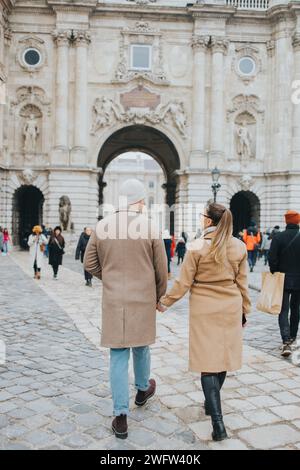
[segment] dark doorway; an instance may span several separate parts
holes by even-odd
[[[123,128],[117,131],[106,140],[100,150],[98,158],[98,166],[102,168],[103,172],[99,177],[99,207],[105,202],[103,196],[103,189],[106,185],[105,178],[105,170],[109,163],[120,154],[131,151],[141,151],[153,157],[161,166],[165,174],[166,182],[163,186],[165,193],[165,201],[168,206],[172,206],[176,201],[176,197],[177,179],[176,170],[180,169],[180,161],[178,153],[174,145],[166,135],[154,128],[143,125],[131,125]],[[171,212],[169,224],[170,233],[174,235],[174,213]]]
[[[44,197],[42,193],[37,187],[24,185],[15,192],[13,200],[13,219],[12,223],[13,233],[13,243],[18,245],[24,249],[28,249],[27,242],[28,237],[32,231],[33,226],[38,224],[41,225],[43,220],[43,209]]]
[[[255,222],[255,223],[259,228],[260,222],[260,202],[258,198],[255,194],[250,191],[240,191],[233,196],[230,203],[230,209],[233,215],[233,233],[235,237],[241,230],[246,228]]]

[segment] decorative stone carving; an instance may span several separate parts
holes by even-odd
[[[15,153],[14,159],[23,158],[32,165],[33,156],[35,164],[41,163],[45,161],[46,155],[42,156],[44,145],[43,130],[47,124],[47,120],[51,113],[50,101],[46,96],[44,91],[38,87],[28,87],[24,86],[17,89],[16,99],[11,102],[10,113],[13,117],[14,122],[15,134],[14,147]],[[18,158],[16,154],[20,154]]]
[[[249,160],[255,157],[256,151],[256,121],[255,117],[247,112],[245,112],[236,116],[235,123],[235,142],[236,156],[243,161]]]
[[[36,148],[37,140],[40,130],[39,132],[39,127],[37,121],[37,120],[34,114],[30,114],[29,119],[28,117],[26,121],[23,129],[24,143],[24,152],[27,153],[36,153]]]
[[[232,68],[241,80],[247,85],[256,78],[257,74],[261,71],[262,67],[262,62],[259,56],[259,49],[249,44],[241,46],[235,48],[236,54],[232,62]],[[249,74],[243,74],[239,69],[239,60],[244,57],[248,57],[252,59],[255,65],[253,73]]]
[[[47,115],[50,116],[51,114],[51,106],[50,108],[51,101],[46,95],[43,89],[39,87],[35,86],[23,86],[18,89],[16,95],[16,100],[11,101],[11,113],[17,112],[21,108],[27,105],[34,105],[39,108],[44,109]]]
[[[89,32],[90,31],[79,30],[73,32],[72,39],[74,41],[75,45],[84,45],[88,46],[91,41],[91,36]]]
[[[274,56],[275,48],[275,41],[273,40],[269,40],[268,42],[267,40],[266,46],[268,57],[272,57]]]
[[[92,121],[91,134],[94,135],[99,129],[108,125],[112,123],[114,119],[119,120],[123,120],[123,115],[124,113],[120,105],[119,105],[112,100],[104,96],[96,99],[92,109],[92,115],[93,113]]]
[[[26,71],[32,74],[40,70],[43,66],[47,64],[47,56],[45,44],[44,40],[40,39],[41,38],[32,35],[22,38],[18,43],[16,57],[17,61],[22,68]],[[40,55],[40,60],[38,64],[34,65],[30,65],[24,61],[24,52],[29,48],[35,49]]]
[[[160,103],[161,99],[160,95],[152,92],[147,89],[140,84],[135,88],[127,92],[120,94],[120,103],[126,111],[132,107],[139,107],[144,108],[155,109]]]
[[[92,120],[91,133],[93,135],[100,129],[105,126],[112,125],[115,120],[126,123],[143,124],[147,123],[158,124],[161,122],[168,124],[172,123],[179,131],[182,137],[186,138],[186,128],[187,120],[183,102],[179,100],[171,100],[166,104],[160,105],[155,109],[150,109],[150,107],[133,106],[129,107],[125,110],[122,105],[106,97],[102,96],[101,98],[97,98],[92,109],[93,116]]]
[[[59,217],[60,223],[62,226],[63,230],[67,231],[70,230],[71,226],[71,202],[68,196],[64,195],[60,197],[59,204]]]
[[[54,30],[52,34],[53,39],[58,47],[68,45],[69,43],[72,39],[72,31],[70,30]]]
[[[228,49],[229,43],[229,41],[222,37],[216,36],[211,36],[210,40],[210,44],[209,44],[212,49],[213,53],[216,52],[220,52],[224,54],[226,54]]]
[[[244,112],[248,112],[250,114],[255,116],[260,114],[264,121],[264,114],[265,114],[264,110],[260,108],[260,99],[255,95],[238,94],[232,101],[232,107],[227,110],[227,119],[229,122],[231,114],[239,114]]]
[[[237,142],[237,154],[243,159],[248,159],[252,156],[251,153],[251,144],[252,140],[251,135],[247,126],[247,122],[243,120],[243,123],[238,125],[237,126],[236,132]]]
[[[210,36],[206,35],[198,35],[194,34],[192,37],[192,40],[191,45],[193,49],[202,49],[206,50],[210,40]]]
[[[132,80],[138,78],[142,78],[156,84],[163,85],[168,85],[169,83],[164,72],[164,65],[161,42],[161,35],[160,31],[151,27],[148,22],[142,21],[138,21],[133,28],[126,27],[121,32],[121,37],[119,51],[119,61],[115,73],[115,78],[112,82],[120,82],[127,83]],[[131,69],[130,58],[131,45],[136,43],[148,45],[152,46],[152,59],[151,70],[135,70]]]
[[[300,50],[300,33],[294,33],[294,34],[292,38],[292,43],[295,50]]]
[[[30,185],[32,184],[36,177],[34,172],[32,169],[28,168],[26,169],[24,169],[20,175],[20,177],[25,184]]]
[[[245,174],[243,175],[242,175],[239,181],[240,186],[242,190],[247,191],[249,191],[253,185],[254,184],[254,180],[251,175]]]

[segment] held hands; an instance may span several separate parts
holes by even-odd
[[[156,307],[159,312],[164,313],[167,309],[168,308],[164,306],[159,302],[158,302]]]

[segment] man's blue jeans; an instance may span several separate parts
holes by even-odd
[[[118,416],[122,414],[128,415],[129,411],[129,395],[128,372],[128,366],[130,354],[130,348],[122,348],[120,349],[110,349],[110,378],[113,402],[113,411],[115,416]],[[150,349],[148,345],[143,347],[136,347],[132,348],[135,382],[135,386],[137,390],[145,391],[149,388],[150,368]]]

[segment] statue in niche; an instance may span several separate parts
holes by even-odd
[[[60,223],[62,226],[63,230],[69,230],[71,227],[71,220],[70,216],[71,214],[71,204],[70,200],[68,196],[65,195],[60,197],[59,204],[59,215]]]
[[[251,144],[252,140],[250,132],[247,126],[246,120],[241,123],[243,124],[239,124],[236,131],[237,137],[237,152],[239,156],[243,159],[247,159],[251,158],[252,154],[251,149]]]
[[[34,153],[36,152],[36,148],[37,140],[39,133],[39,129],[36,118],[35,118],[34,114],[30,114],[30,115],[26,122],[25,123],[23,131],[24,141],[24,151],[27,153]]]

